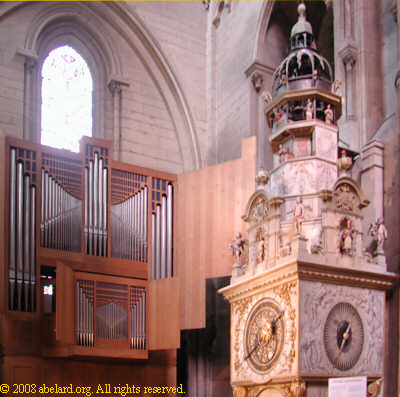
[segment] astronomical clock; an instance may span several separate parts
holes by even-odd
[[[268,139],[272,148],[274,168],[268,172],[262,169],[256,177],[256,189],[248,201],[242,220],[248,224],[246,237],[238,233],[236,243],[231,246],[234,263],[230,285],[220,290],[231,305],[231,384],[236,397],[306,396],[311,397],[327,396],[329,377],[366,376],[369,384],[370,395],[378,395],[377,380],[383,377],[383,363],[385,292],[394,284],[395,276],[387,272],[383,248],[381,222],[377,222],[374,234],[363,230],[363,209],[369,205],[360,186],[349,174],[353,159],[344,152],[338,160],[338,132],[337,121],[341,115],[341,99],[336,93],[330,64],[318,53],[310,24],[306,21],[304,4],[299,4],[299,22],[293,27],[290,40],[291,51],[273,75],[272,94],[264,93],[266,119],[269,129]],[[371,251],[365,250],[369,239],[378,243],[378,247]]]

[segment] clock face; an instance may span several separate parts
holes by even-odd
[[[249,364],[252,369],[258,373],[265,373],[271,370],[277,362],[282,351],[284,340],[284,330],[285,326],[283,314],[284,314],[275,300],[267,298],[258,302],[252,310],[249,316],[245,327],[244,338],[244,347],[245,359]]]
[[[360,316],[355,307],[348,303],[342,302],[335,305],[328,314],[325,324],[324,331],[324,345],[326,353],[333,367],[341,371],[347,371],[354,367],[361,355],[364,342],[364,327]]]

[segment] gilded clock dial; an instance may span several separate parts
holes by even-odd
[[[326,353],[333,367],[341,371],[347,371],[354,367],[361,355],[364,342],[364,329],[361,317],[355,308],[350,303],[342,302],[335,305],[328,314],[325,324],[324,331],[324,344]]]
[[[271,370],[278,360],[281,353],[284,341],[284,330],[285,326],[283,312],[275,300],[267,298],[258,302],[252,310],[248,318],[245,329],[244,338],[244,346],[245,360],[248,362],[252,369],[259,373],[265,373]]]

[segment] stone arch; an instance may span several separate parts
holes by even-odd
[[[362,208],[366,207],[369,203],[365,198],[364,194],[359,184],[351,178],[347,176],[341,176],[335,183],[332,190],[334,198],[335,205],[341,210],[350,213],[359,213]]]
[[[265,218],[268,214],[269,208],[268,197],[264,189],[257,189],[251,196],[248,201],[246,205],[245,214],[241,217],[245,222],[256,223],[260,220]]]
[[[52,6],[40,13],[31,21],[25,41],[25,51],[36,56],[35,63],[31,69],[27,71],[30,75],[25,77],[25,90],[31,93],[29,118],[32,122],[25,127],[24,138],[38,142],[40,141],[41,123],[41,113],[40,109],[41,97],[41,70],[43,63],[50,51],[64,45],[68,45],[75,49],[86,61],[91,72],[93,81],[93,109],[99,110],[93,112],[93,127],[92,132],[93,136],[112,140],[112,135],[106,132],[111,130],[113,126],[107,125],[104,115],[105,111],[112,111],[112,95],[106,90],[106,84],[110,77],[121,74],[121,63],[114,44],[104,28],[99,18],[90,10],[85,7],[60,3]]]
[[[25,78],[25,89],[30,103],[24,106],[30,114],[23,117],[30,120],[26,124],[28,131],[24,132],[24,138],[39,142],[40,126],[40,96],[38,72],[38,66],[42,60],[47,49],[66,44],[70,45],[78,51],[87,62],[93,75],[94,84],[98,84],[98,94],[94,99],[93,108],[101,109],[93,123],[93,136],[111,140],[117,136],[116,132],[108,133],[114,126],[107,125],[107,121],[103,114],[107,112],[115,112],[115,101],[113,102],[113,93],[119,91],[124,85],[128,85],[128,80],[123,74],[123,65],[121,56],[107,29],[113,29],[134,52],[148,73],[164,104],[172,124],[183,172],[202,167],[202,158],[193,115],[177,73],[153,35],[136,13],[123,2],[89,2],[87,3],[60,3],[40,12],[36,18],[31,22],[25,42],[25,48],[19,51],[19,55],[26,56],[29,79]],[[14,8],[29,7],[30,3],[25,3]],[[103,19],[107,14],[107,24]],[[107,85],[112,90],[117,89],[111,92],[107,89]]]

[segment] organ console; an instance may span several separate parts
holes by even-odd
[[[116,346],[129,352],[128,357],[145,358],[148,347],[148,285],[149,281],[173,277],[174,203],[175,175],[112,161],[110,142],[84,137],[81,142],[80,154],[6,137],[6,160],[7,168],[6,191],[7,210],[8,310],[16,318],[20,312],[40,316],[40,266],[56,267],[55,291],[63,292],[62,305],[57,303],[56,318],[57,338],[51,346],[57,348],[57,343],[67,341],[59,335],[74,335],[71,343],[75,346],[74,354],[89,354],[97,348],[110,349]]]

